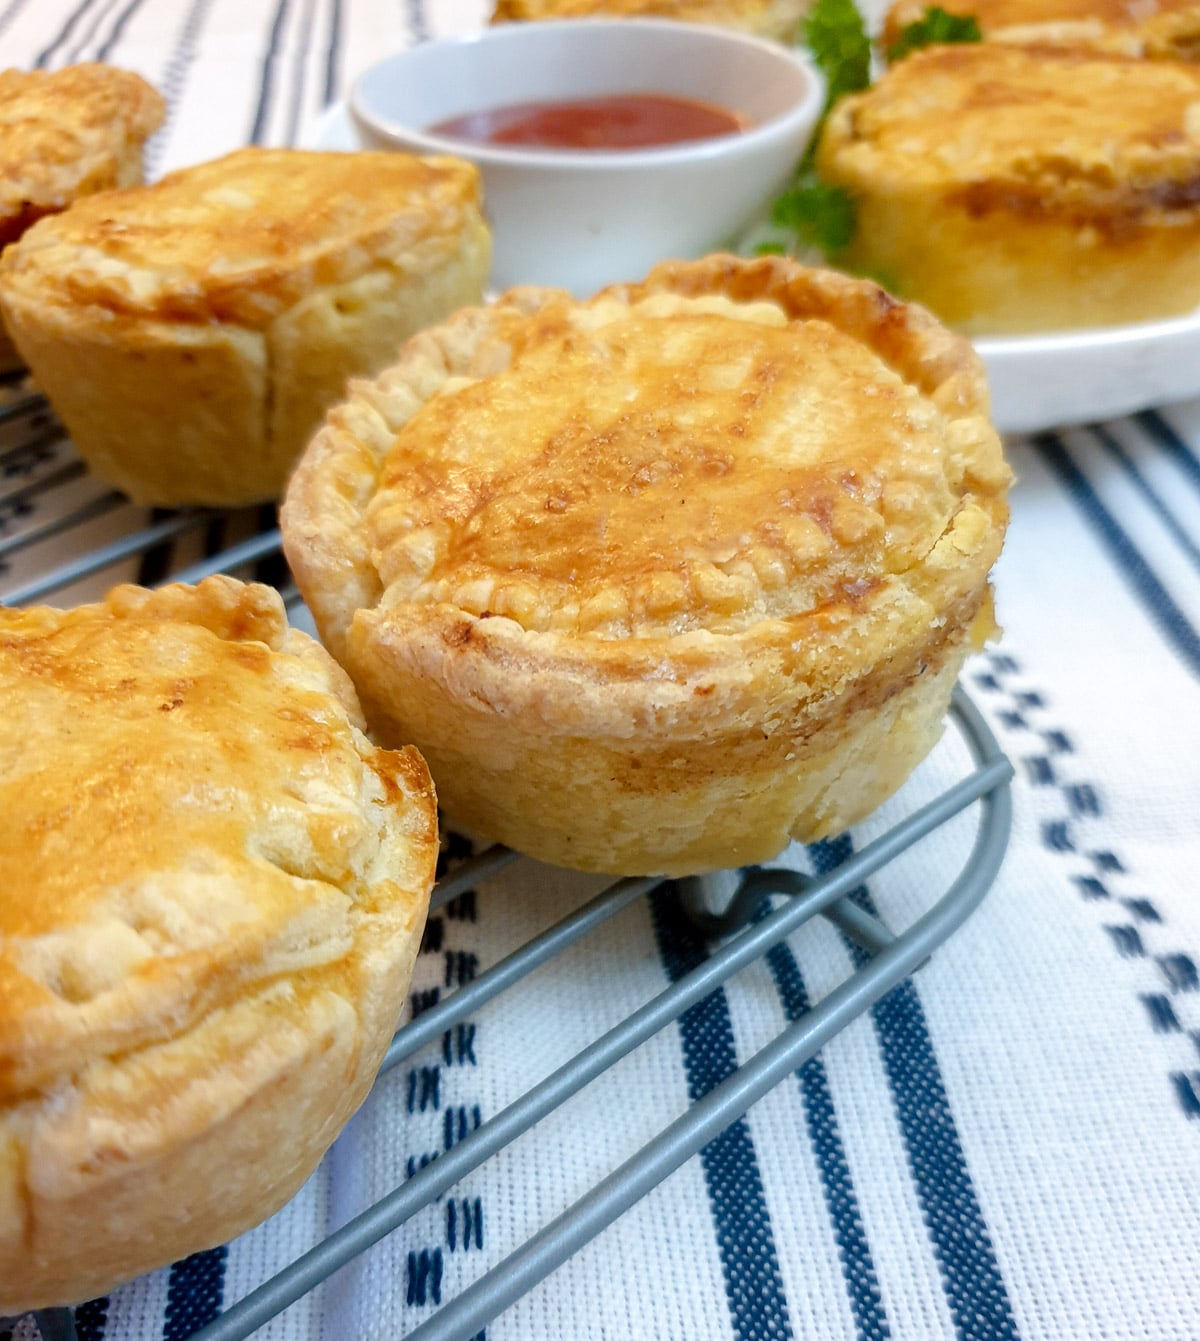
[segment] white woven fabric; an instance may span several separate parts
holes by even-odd
[[[1200,901],[1194,896],[1200,831],[1200,404],[1011,446],[1018,475],[1009,543],[996,576],[1004,640],[970,667],[965,682],[1016,765],[1014,837],[1000,877],[982,907],[918,975],[762,1100],[746,1118],[485,1329],[490,1338],[864,1338],[1193,1341],[1200,1335]],[[296,1201],[253,1233],[83,1307],[76,1318],[83,1341],[179,1341],[506,1105],[704,955],[667,896],[643,901],[385,1078]],[[399,1338],[556,1216],[684,1110],[697,1092],[751,1054],[846,975],[852,955],[840,934],[813,927],[621,1063],[543,1124],[260,1332],[264,1338]],[[485,4],[471,0],[0,0],[0,45],[6,65],[102,58],[139,70],[169,95],[172,113],[150,156],[157,173],[246,143],[301,142],[356,71],[399,45],[480,23]],[[599,888],[596,883],[520,862],[432,924],[412,989],[424,1001],[483,970]],[[870,882],[870,896],[889,922],[905,926],[954,877],[974,825],[963,816]],[[84,475],[14,507],[11,493],[74,460],[66,444],[4,455],[0,537],[19,534],[108,491]],[[143,525],[145,514],[125,505],[5,561],[1,595],[69,557]],[[852,838],[855,847],[963,774],[967,753],[952,734],[896,800]],[[59,592],[62,603],[86,599],[119,577],[154,579],[141,560]],[[804,869],[845,854],[834,843],[788,859]],[[162,562],[176,568],[201,551],[202,538],[184,538]],[[249,513],[227,523],[223,544],[261,523]]]

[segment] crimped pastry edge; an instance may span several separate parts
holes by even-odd
[[[386,792],[397,818],[395,841],[394,906],[367,912],[348,956],[330,965],[260,984],[248,996],[213,1012],[188,1031],[85,1066],[0,1108],[0,1315],[81,1301],[143,1272],[228,1239],[266,1218],[293,1196],[368,1091],[400,1013],[422,929],[437,851],[435,802],[427,768],[412,748],[388,756],[360,736],[357,747],[365,765],[376,759],[390,777]],[[320,673],[355,729],[363,721],[348,677],[315,641],[288,627],[281,599],[269,588],[215,576],[192,588],[176,585],[154,591],[118,586],[95,608],[111,618],[192,622],[229,641],[258,643],[301,660]],[[125,1068],[144,1069],[159,1089],[139,1130],[114,1130],[104,1117],[106,1096],[123,1098]],[[196,1065],[188,1044],[202,1034],[210,1053],[228,1053],[225,1066]],[[344,966],[360,990],[353,1001],[343,996],[337,970]],[[36,607],[24,613],[49,625],[65,612]]]
[[[350,670],[367,641],[386,659],[457,686],[464,699],[478,697],[500,715],[530,714],[544,731],[572,735],[584,716],[593,735],[624,740],[635,734],[707,736],[725,715],[752,717],[772,702],[792,699],[797,681],[810,682],[814,700],[839,680],[839,669],[781,648],[796,642],[795,620],[766,621],[737,634],[690,633],[674,637],[605,641],[527,631],[505,616],[481,619],[450,606],[428,607],[412,618],[378,605],[382,591],[370,557],[364,520],[380,462],[402,422],[452,372],[456,349],[486,339],[492,309],[530,313],[562,293],[525,287],[500,296],[493,308],[467,309],[408,343],[400,363],[373,382],[354,382],[349,402],[333,410],[295,471],[282,511],[285,549],[326,644]],[[775,300],[791,315],[824,317],[864,341],[964,431],[984,441],[1006,479],[996,436],[987,418],[989,401],[983,365],[968,344],[915,304],[900,304],[876,284],[765,257],[752,261],[718,254],[695,262],[665,262],[640,283],[613,286],[603,292],[630,302],[662,291],[689,296],[721,293],[736,301]],[[970,592],[978,599],[999,547],[998,535],[987,534],[977,555],[952,527],[924,566],[939,577],[940,604],[953,605]],[[857,650],[873,661],[886,651],[883,627],[877,647]],[[869,596],[856,602],[855,618],[869,624]],[[564,677],[572,686],[567,714],[559,712]],[[899,585],[888,596],[913,604]],[[468,660],[471,668],[460,675],[452,663]]]
[[[987,416],[986,381],[973,350],[917,306],[901,306],[874,284],[769,258],[750,261],[719,255],[690,263],[665,263],[643,282],[606,291],[631,299],[663,292],[778,300],[787,311],[822,316],[861,338],[943,411],[959,442],[974,446],[980,501],[965,504],[920,566],[922,589],[894,580],[793,619],[766,621],[735,634],[611,640],[527,631],[510,618],[472,616],[449,605],[385,609],[364,525],[380,463],[399,428],[454,371],[463,346],[488,351],[489,310],[472,308],[408,344],[400,364],[372,383],[359,383],[311,445],[294,478],[283,511],[284,545],[325,640],[352,673],[373,729],[384,740],[403,730],[422,742],[451,820],[553,863],[613,874],[679,874],[772,857],[792,836],[814,838],[851,825],[893,792],[940,735],[951,689],[965,655],[993,632],[988,572],[1002,542],[1009,474]],[[525,314],[566,295],[524,288],[501,296],[498,307]]]

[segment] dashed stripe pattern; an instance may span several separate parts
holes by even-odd
[[[1157,902],[1143,888],[1126,859],[1104,840],[1090,837],[1106,808],[1100,787],[1077,776],[1072,764],[1076,751],[1071,735],[1052,722],[1044,693],[1024,686],[1020,665],[1008,652],[991,652],[986,657],[986,669],[974,672],[972,682],[1007,733],[1016,737],[1011,752],[1043,813],[1038,831],[1043,848],[1060,859],[1066,882],[1093,914],[1116,956],[1145,963],[1148,971],[1136,1003],[1149,1036],[1188,1035],[1195,1049],[1197,1066],[1167,1071],[1166,1082],[1184,1118],[1200,1127],[1200,955],[1175,941]]]
[[[195,61],[204,26],[209,16],[214,0],[193,0],[172,56],[166,65],[158,86],[167,103],[167,112],[163,127],[150,143],[146,155],[146,177],[152,180],[158,175],[158,167],[173,125],[177,111],[183,99],[189,74]]]
[[[170,1270],[162,1336],[162,1341],[183,1341],[218,1316],[222,1305],[225,1273],[228,1250],[223,1246],[215,1249],[197,1253],[173,1265]]]
[[[486,1107],[477,1087],[478,1066],[486,1059],[477,1022],[463,1021],[444,1034],[439,1045],[410,1060],[403,1081],[403,1100],[406,1117],[406,1174],[410,1177],[481,1127]],[[475,1268],[473,1258],[485,1249],[488,1207],[475,1179],[467,1178],[436,1204],[410,1221],[405,1230],[407,1244],[403,1301],[413,1320],[404,1322],[404,1332],[459,1289]],[[411,1003],[413,1017],[438,1004],[443,994],[472,982],[480,968],[479,956],[465,946],[477,944],[478,902],[474,889],[464,891],[428,920],[420,948],[417,980],[429,984],[432,965],[439,964],[438,982],[413,989]],[[469,841],[453,831],[443,830],[438,877],[473,851]]]

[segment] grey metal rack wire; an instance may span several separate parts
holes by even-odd
[[[425,1167],[197,1332],[192,1341],[242,1341],[519,1137],[664,1027],[815,917],[825,918],[866,952],[866,958],[834,990],[545,1227],[407,1334],[411,1341],[457,1341],[474,1335],[609,1225],[925,961],[980,903],[1001,865],[1011,828],[1010,765],[981,715],[959,688],[951,712],[975,766],[950,788],[885,831],[835,870],[818,877],[762,866],[678,882],[682,904],[699,931],[722,942],[702,964],[669,986]],[[658,878],[621,879],[398,1031],[385,1058],[384,1073],[470,1016],[664,882]],[[974,840],[956,879],[899,935],[855,902],[852,891],[902,853],[971,805],[979,806]],[[169,515],[0,593],[6,604],[30,604],[209,522],[215,514],[195,509]],[[237,571],[280,552],[279,532],[268,528],[162,579],[193,582],[213,572]],[[61,436],[40,399],[29,393],[0,406],[0,430],[19,430],[17,447],[0,445],[0,469],[15,452]],[[430,904],[435,910],[521,857],[497,846],[463,862],[438,882]],[[0,559],[122,505],[120,494],[104,494],[59,520],[0,536]],[[75,1329],[71,1309],[46,1309],[33,1315],[45,1341],[74,1341]],[[83,474],[83,467],[70,462],[0,498],[18,505],[34,490]],[[296,589],[284,578],[280,588],[291,611],[302,609]]]

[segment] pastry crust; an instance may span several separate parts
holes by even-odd
[[[650,16],[733,28],[755,35],[790,42],[799,41],[800,24],[811,5],[809,0],[497,0],[492,22],[590,17],[626,18]]]
[[[985,379],[973,351],[918,308],[900,306],[877,286],[783,260],[718,257],[660,265],[643,283],[612,288],[583,303],[557,291],[518,289],[414,339],[395,366],[334,411],[298,466],[282,514],[286,551],[327,644],[355,679],[370,723],[385,741],[409,731],[429,760],[446,813],[458,823],[555,863],[612,873],[685,872],[766,860],[793,835],[808,839],[846,828],[890,794],[938,737],[951,687],[977,618],[988,623],[988,572],[1002,544],[1008,471],[988,419]]]
[[[1020,44],[1082,49],[1111,54],[1183,61],[1200,60],[1200,5],[1194,0],[948,0],[940,7],[953,14],[970,15],[977,19],[986,40]],[[928,7],[927,0],[898,0],[886,14],[880,42],[885,52],[895,45],[904,27],[921,19]]]
[[[0,70],[0,250],[16,239],[39,218],[60,211],[85,194],[141,183],[143,144],[162,122],[166,107],[159,93],[136,74],[100,64],[82,64],[51,72]],[[0,323],[0,373],[20,366],[20,358]]]
[[[163,121],[166,105],[156,90],[136,74],[100,64],[82,64],[51,72],[0,70],[0,247],[15,241],[35,220],[62,210],[81,197],[117,187],[133,186],[142,180],[142,145]]]
[[[350,376],[371,373],[386,363],[410,334],[480,296],[490,261],[490,238],[481,214],[478,172],[463,161],[388,153],[350,154],[248,149],[170,175],[153,186],[91,198],[36,226],[0,260],[0,307],[23,353],[94,472],[143,503],[236,505],[277,497],[296,456]]]
[[[851,192],[859,204],[856,238],[844,260],[851,266],[881,275],[901,296],[923,302],[946,321],[971,333],[1024,332],[1133,322],[1190,311],[1200,305],[1200,72],[1196,66],[988,43],[927,48],[894,65],[871,89],[840,101],[828,121],[817,153],[822,178]]]
[[[0,612],[0,677],[4,691],[0,779],[6,840],[0,846],[0,1217],[0,1315],[91,1298],[124,1279],[223,1241],[267,1217],[295,1192],[367,1092],[399,1016],[424,921],[436,858],[436,808],[428,773],[416,750],[378,751],[364,738],[352,685],[316,642],[288,628],[277,593],[220,577],[191,588],[117,588],[101,606]]]

